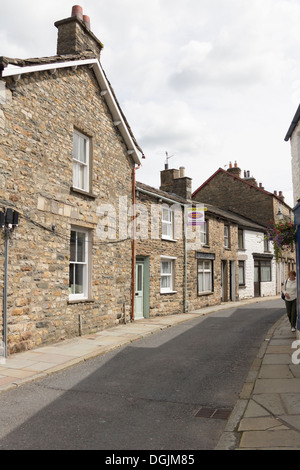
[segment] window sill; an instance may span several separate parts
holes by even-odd
[[[175,294],[178,292],[176,291],[168,291],[162,292],[161,290],[160,294],[162,295],[169,294]]]
[[[199,293],[198,291],[198,297],[206,296],[211,295],[212,295],[215,293],[211,291],[207,291],[205,292],[201,292]]]
[[[84,299],[69,299],[67,302],[67,304],[71,304],[86,303],[94,303],[94,300],[90,298],[86,298]]]
[[[165,237],[162,236],[161,239],[165,241],[176,242],[178,241],[176,240],[171,238]]]
[[[70,190],[72,193],[76,193],[90,198],[91,199],[96,199],[97,197],[97,195],[87,191],[82,190],[72,186],[71,188],[70,186]]]

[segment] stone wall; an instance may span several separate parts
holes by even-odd
[[[34,348],[40,345],[110,326],[120,321],[127,305],[128,312],[131,298],[132,240],[127,236],[124,242],[115,243],[116,239],[103,240],[97,231],[99,206],[110,204],[115,205],[115,217],[119,216],[118,199],[125,196],[130,206],[132,199],[132,173],[133,163],[109,113],[91,69],[79,66],[75,72],[72,68],[58,70],[56,75],[46,72],[24,75],[18,82],[11,79],[1,81],[2,99],[0,105],[0,200],[2,207],[14,207],[20,214],[19,226],[11,233],[9,244],[8,291],[8,353]],[[69,303],[70,230],[72,226],[90,229],[90,295],[87,301]],[[92,184],[90,195],[72,191],[72,160],[74,127],[88,135],[92,140],[93,161]],[[0,267],[4,264],[4,232],[0,231]],[[3,272],[1,268],[0,277],[0,311],[2,316]]]

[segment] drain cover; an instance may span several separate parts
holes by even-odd
[[[201,407],[199,411],[196,413],[195,417],[209,418],[218,419],[228,419],[232,411],[232,409],[226,408],[219,408]]]

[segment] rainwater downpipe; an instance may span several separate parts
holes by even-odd
[[[3,300],[3,349],[4,347],[3,354],[6,359],[7,357],[7,294],[8,272],[8,256],[9,238],[9,234],[10,230],[7,226],[5,229],[5,251],[4,272],[4,279]]]
[[[174,204],[179,204],[182,208],[183,206],[184,216],[184,300],[183,304],[184,312],[185,314],[187,311],[187,204],[181,203],[168,198],[157,194],[147,190],[141,189],[143,188],[138,188],[139,192],[141,192],[149,195],[161,200]]]
[[[132,302],[131,321],[134,321],[135,299],[135,273],[136,245],[136,199],[135,195],[136,187],[136,170],[137,170],[141,167],[140,163],[136,168],[134,165],[133,172],[133,186],[132,190],[133,208],[133,218],[132,251]]]

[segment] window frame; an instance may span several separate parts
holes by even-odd
[[[230,228],[228,224],[224,224],[224,247],[228,249],[230,248]],[[227,230],[227,235],[226,233]]]
[[[85,228],[72,226],[70,236],[70,248],[69,271],[69,301],[74,301],[87,300],[90,295],[90,249],[89,251],[90,235],[91,235],[90,230]],[[78,267],[82,265],[82,292],[74,292],[72,286],[76,286],[76,267],[80,268]],[[78,240],[78,234],[84,235],[84,245],[82,249],[82,254],[84,254],[84,260],[82,261],[78,260],[78,249],[79,245]],[[72,259],[72,233],[76,234],[75,235],[75,260]],[[73,282],[71,286],[71,266],[73,271],[72,276]]]
[[[197,294],[200,295],[210,294],[214,292],[213,274],[214,272],[214,260],[210,259],[203,258],[199,258],[198,260],[197,258]],[[200,283],[199,276],[199,274],[202,274],[204,280],[204,275],[206,274],[208,273],[210,274],[209,279],[209,290],[200,290],[200,284],[202,284],[202,287],[204,287],[203,283],[204,282]],[[209,263],[210,267],[209,269],[205,269],[205,263]],[[199,266],[202,262],[203,264],[203,268],[200,272],[199,267]]]
[[[91,137],[81,132],[77,129],[74,129],[73,134],[73,143],[72,166],[72,187],[74,190],[81,191],[89,194],[91,189],[90,184],[91,160]],[[85,149],[83,157],[84,161],[80,159],[81,155],[81,146],[80,142],[83,141],[84,143],[83,147]],[[83,181],[81,185],[80,167],[83,168]],[[77,139],[77,146],[76,143],[76,137]]]
[[[255,257],[254,260],[254,267],[258,268],[258,280],[254,282],[272,282],[272,259],[268,258],[263,258]],[[267,279],[265,275],[267,272]]]
[[[265,238],[264,239],[264,253],[270,253],[270,241]]]
[[[243,260],[238,260],[238,274],[239,286],[245,286],[245,261]],[[241,273],[240,268],[242,269],[242,281],[241,283],[240,271]]]
[[[175,283],[175,262],[177,258],[161,256],[160,263],[160,292],[161,294],[172,293],[177,293],[174,289]],[[170,272],[163,272],[163,263],[168,263],[170,267],[171,267]],[[163,279],[167,279],[165,278],[170,279],[170,282],[168,286],[163,286]]]
[[[170,207],[166,205],[162,205],[161,210],[161,219],[162,233],[161,238],[165,240],[174,240],[174,210]],[[170,217],[167,219],[164,218],[164,213],[167,213]],[[168,232],[164,234],[164,231]],[[164,230],[165,227],[167,230]]]
[[[238,250],[245,250],[245,246],[244,231],[242,228],[238,228]]]
[[[208,222],[206,221],[204,221],[204,223],[200,225],[200,239],[202,244],[204,245],[208,245]]]
[[[272,265],[271,260],[259,260],[260,278],[260,282],[272,282]],[[268,275],[268,279],[263,279],[264,276],[265,278],[265,275],[266,271]],[[267,268],[267,272],[266,270]]]

